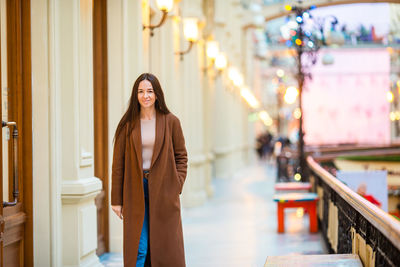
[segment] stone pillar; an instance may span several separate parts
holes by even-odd
[[[133,84],[137,77],[142,73],[148,71],[149,61],[149,37],[147,32],[142,30],[143,23],[148,24],[149,22],[146,16],[149,4],[145,1],[117,0],[107,1],[108,67],[108,92],[109,142],[109,158],[112,159],[113,155],[113,140],[116,128],[120,120],[128,107],[128,102],[131,95]],[[123,246],[123,228],[122,221],[115,214],[109,206],[110,248],[111,252],[122,252]],[[111,186],[111,172],[112,160],[110,160],[109,165],[110,178],[109,183]]]
[[[55,79],[55,91],[58,113],[57,132],[56,136],[61,153],[60,172],[62,179],[61,189],[62,209],[62,261],[64,266],[101,266],[96,254],[97,242],[97,213],[94,198],[100,192],[102,185],[100,180],[94,176],[93,159],[93,91],[92,10],[93,4],[91,0],[60,0],[54,2],[54,14],[55,29],[54,33],[55,51],[54,59]]]
[[[182,200],[185,207],[190,207],[202,204],[206,201],[207,197],[206,186],[207,168],[206,170],[207,157],[205,149],[203,107],[203,99],[202,70],[201,59],[204,55],[204,50],[202,40],[195,44],[190,52],[184,56],[182,61],[180,61],[181,68],[180,75],[181,84],[179,91],[183,98],[181,105],[183,113],[180,117],[185,136],[189,158],[188,167],[188,176],[184,187]],[[181,18],[190,17],[196,17],[199,21],[203,21],[202,5],[202,1],[198,0],[192,1],[183,1],[180,3],[181,13]],[[183,31],[181,31],[180,42],[180,50],[185,50],[188,45],[188,41],[184,38]],[[201,29],[199,29],[199,37],[202,37]]]
[[[32,103],[33,145],[32,156],[33,164],[33,186],[34,250],[34,266],[62,266],[61,255],[61,194],[59,185],[61,184],[61,177],[56,175],[57,166],[56,163],[57,159],[54,156],[55,149],[54,145],[54,129],[53,118],[56,113],[51,104],[54,90],[50,90],[52,78],[50,74],[50,52],[54,47],[54,43],[50,43],[50,33],[54,28],[54,24],[49,24],[51,17],[49,13],[50,8],[47,0],[31,1],[31,29],[32,59],[32,98]]]

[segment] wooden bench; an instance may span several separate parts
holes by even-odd
[[[301,255],[279,256],[268,256],[264,267],[289,267],[296,266],[309,267],[332,266],[358,267],[363,267],[358,255],[354,254],[328,254],[326,255]]]
[[[274,188],[276,192],[287,191],[309,191],[311,188],[312,187],[310,183],[302,182],[286,182],[284,183],[276,183],[274,187]]]
[[[309,226],[310,232],[314,233],[318,231],[317,215],[316,210],[316,206],[318,199],[318,195],[315,193],[283,193],[279,194],[275,194],[273,198],[274,201],[277,202],[277,209],[278,229],[278,233],[284,233],[284,208],[296,208],[301,207],[307,210],[309,215]]]

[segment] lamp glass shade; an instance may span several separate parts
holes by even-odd
[[[173,6],[173,2],[175,1],[171,0],[157,0],[156,2],[157,6],[161,11],[165,11],[167,12],[171,11],[171,10]]]
[[[238,70],[234,67],[230,67],[228,72],[228,76],[231,81],[235,81],[234,80],[237,75],[239,75],[239,74]]]
[[[217,41],[208,41],[207,44],[207,48],[206,53],[208,58],[212,59],[216,59],[219,53],[219,46]]]
[[[184,26],[184,34],[185,38],[189,41],[194,42],[198,40],[198,34],[199,36],[198,30],[197,19],[195,18],[186,18],[183,20]]]
[[[215,61],[215,66],[218,70],[222,70],[226,68],[227,64],[227,60],[225,55],[221,53],[219,53],[216,58]]]
[[[260,105],[258,101],[251,92],[248,88],[244,87],[240,90],[241,97],[242,96],[249,105],[250,106],[253,108],[258,108]]]

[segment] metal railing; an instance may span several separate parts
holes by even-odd
[[[390,215],[366,200],[345,185],[324,169],[309,155],[307,162],[310,169],[310,179],[314,186],[313,188],[318,194],[320,198],[318,210],[319,216],[320,228],[331,253],[355,253],[359,255],[365,266],[400,266],[400,222],[395,219]]]

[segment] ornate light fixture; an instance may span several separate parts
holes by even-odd
[[[153,30],[162,26],[164,23],[167,17],[168,12],[172,9],[173,5],[173,0],[157,0],[156,3],[157,3],[157,7],[163,12],[162,17],[159,23],[154,25],[143,25],[143,30],[146,30],[144,29],[149,28],[150,30],[150,36],[153,36],[154,34]]]
[[[226,56],[222,53],[219,53],[216,58],[214,63],[216,68],[218,69],[216,70],[223,71],[227,66],[227,60]]]
[[[243,87],[242,89],[241,87],[240,93],[241,95],[249,105],[251,107],[255,109],[259,108],[260,106],[260,104],[256,98],[252,93],[247,87]]]
[[[324,34],[324,25],[326,18],[319,20],[313,18],[309,11],[315,9],[315,6],[305,7],[301,7],[302,1],[298,0],[299,6],[294,6],[286,5],[285,10],[292,12],[289,16],[293,15],[296,20],[292,22],[290,34],[291,38],[286,42],[289,47],[293,47],[296,52],[297,78],[298,88],[299,110],[298,114],[299,120],[299,140],[298,145],[299,165],[297,171],[298,175],[301,179],[308,180],[304,146],[304,137],[302,103],[302,94],[306,78],[310,78],[311,74],[309,68],[317,62],[317,54],[321,46],[328,44]],[[330,16],[332,19],[331,26],[332,30],[338,23],[336,17]],[[291,93],[287,95],[288,100],[293,100],[295,93],[294,89]],[[315,26],[320,33],[320,37],[315,34],[314,33]],[[333,41],[332,38],[328,41]]]
[[[217,57],[219,53],[219,44],[218,42],[214,40],[209,40],[211,41],[207,41],[206,46],[206,54],[207,58],[211,61],[211,64],[203,69],[206,72],[212,68]]]
[[[189,46],[186,50],[182,51],[176,52],[177,55],[180,55],[181,60],[183,60],[183,55],[184,55],[190,52],[192,48],[194,43],[198,41],[198,34],[199,36],[198,27],[198,22],[197,18],[184,18],[183,21],[183,28],[185,39],[189,41]]]
[[[215,60],[219,53],[219,45],[217,41],[211,40],[213,41],[207,41],[206,48],[206,53],[207,57],[211,59],[211,60]]]

